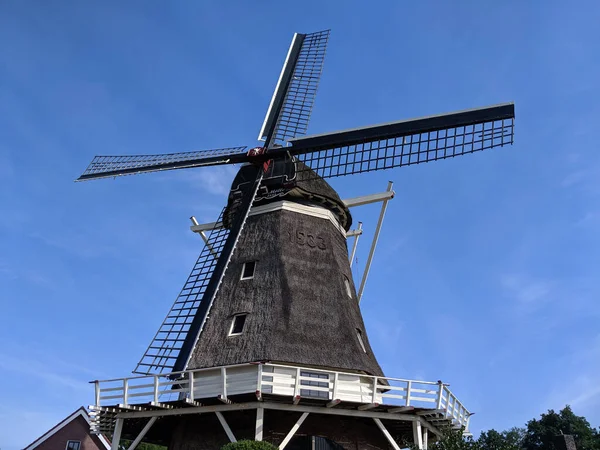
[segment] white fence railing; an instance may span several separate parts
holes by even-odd
[[[141,376],[92,382],[95,386],[95,407],[118,406],[127,407],[144,404],[163,405],[167,402],[181,400],[197,405],[202,399],[217,398],[228,402],[228,397],[241,394],[255,394],[259,398],[265,395],[288,396],[298,401],[304,397],[327,400],[331,402],[350,402],[373,406],[381,405],[399,407],[396,411],[409,410],[413,407],[430,409],[448,419],[455,425],[468,428],[470,413],[444,383],[371,376],[353,373],[329,371],[317,369],[273,364],[245,364],[217,368],[201,369],[159,375]]]

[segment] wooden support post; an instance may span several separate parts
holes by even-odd
[[[123,424],[124,419],[121,418],[117,418],[115,424],[115,428],[113,433],[111,446],[111,450],[118,450],[119,448],[119,441],[120,441]]]
[[[286,445],[287,445],[294,435],[298,430],[306,418],[309,414],[310,413],[306,412],[301,415],[301,416],[281,443],[278,448],[280,450],[284,449]]]
[[[188,385],[189,395],[188,397],[191,402],[194,402],[195,399],[194,394],[194,373],[195,372],[192,371],[188,372]]]
[[[96,380],[95,382],[94,380],[95,388],[95,406],[100,406],[100,384],[98,380]]]
[[[419,420],[412,422],[413,431],[413,435],[414,443],[415,447],[419,450],[423,450],[422,431],[421,423],[420,420]]]
[[[134,450],[137,446],[142,440],[145,436],[149,430],[156,421],[158,417],[151,417],[147,424],[144,427],[135,439],[128,448],[127,450]]]
[[[256,422],[255,431],[255,441],[262,441],[263,439],[263,432],[264,414],[264,410],[262,407],[258,407],[257,410]]]
[[[405,406],[410,406],[410,394],[412,387],[412,381],[408,380],[410,381],[407,381],[406,394],[406,401]]]
[[[424,450],[428,450],[428,429],[425,427],[423,427],[423,435],[422,439],[423,447]]]
[[[227,400],[227,391],[226,372],[226,368],[224,367],[221,368],[222,386],[222,393],[221,395],[224,400]]]
[[[387,439],[392,447],[396,450],[400,450],[400,447],[393,438],[389,432],[385,427],[381,421],[381,420],[377,418],[373,418],[374,421],[380,429]]]
[[[157,375],[154,375],[153,386],[154,400],[152,400],[156,403],[158,403],[159,393],[159,380]]]
[[[237,442],[237,441],[229,426],[226,421],[221,412],[217,411],[215,413],[224,430],[228,437],[231,443],[232,442]]]
[[[123,403],[126,407],[129,404],[128,399],[128,379],[126,378],[124,379],[123,380]]]
[[[441,409],[442,403],[443,394],[444,386],[442,382],[440,381],[438,381],[438,392],[437,405],[437,409]]]

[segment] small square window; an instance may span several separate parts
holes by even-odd
[[[81,443],[80,441],[70,440],[68,442],[67,440],[66,450],[80,450]]]
[[[358,329],[356,329],[358,340],[362,349],[366,354],[367,352],[367,351],[362,338],[362,332]]]
[[[251,279],[254,277],[254,273],[255,269],[256,261],[248,261],[250,262],[246,262],[243,264],[241,280]]]
[[[232,322],[230,330],[229,336],[238,335],[242,333],[243,331],[246,319],[247,314],[241,314],[234,316]]]
[[[350,284],[348,277],[347,278],[344,274],[344,282],[346,290],[348,297],[352,297],[352,292]]]

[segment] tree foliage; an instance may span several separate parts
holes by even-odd
[[[527,424],[527,430],[523,442],[523,448],[526,450],[553,450],[556,448],[554,444],[554,437],[561,434],[568,434],[573,435],[578,450],[600,450],[600,431],[592,427],[584,417],[575,415],[569,406],[567,406],[557,413],[553,409],[542,415],[540,419],[532,419]]]
[[[275,450],[278,448],[265,441],[241,440],[234,443],[229,443],[222,447],[221,450]]]
[[[432,450],[557,450],[555,443],[555,437],[561,434],[568,434],[573,435],[578,450],[600,450],[600,430],[593,428],[585,418],[574,414],[570,407],[566,407],[557,413],[553,410],[549,410],[538,419],[533,419],[528,422],[526,428],[514,428],[500,432],[493,429],[482,432],[477,441],[469,436],[463,436],[462,431],[452,430],[443,430],[443,437],[428,447]]]

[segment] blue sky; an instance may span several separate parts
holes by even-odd
[[[600,237],[600,160],[596,137],[600,114],[597,81],[600,77],[600,5],[580,1],[576,7],[553,1],[453,2],[252,2],[56,2],[6,0],[0,6],[0,447],[4,450],[20,449],[77,407],[93,402],[89,380],[129,375],[178,292],[201,249],[201,240],[189,231],[189,215],[212,222],[222,207],[233,171],[226,168],[180,171],[77,184],[73,182],[95,154],[163,153],[254,144],[293,32],[333,29],[309,132],[317,133],[510,101],[516,102],[516,145],[447,161],[334,180],[333,185],[344,198],[385,190],[387,180],[393,180],[397,196],[390,204],[362,306],[371,342],[387,376],[444,380],[472,412],[472,430],[518,426],[548,409],[572,404],[574,411],[600,426]],[[358,253],[357,275],[363,267],[378,213],[376,206],[354,210],[355,219],[364,221],[366,232]]]

